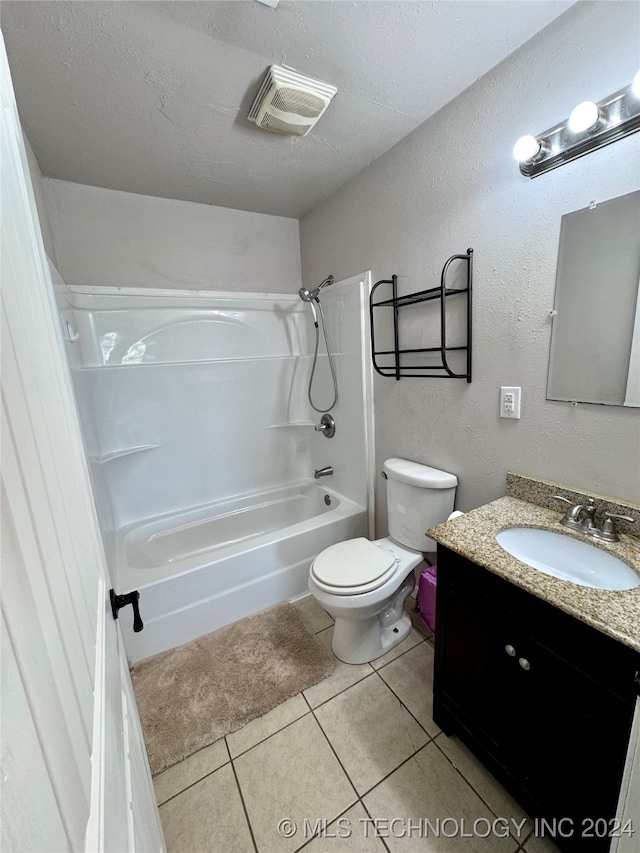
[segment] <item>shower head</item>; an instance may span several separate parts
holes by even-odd
[[[318,289],[317,289],[312,292],[305,288],[299,288],[298,294],[303,302],[305,302],[309,304],[311,308],[313,316],[314,325],[318,328],[318,322],[316,309],[313,303],[314,299],[317,299],[317,295]]]
[[[298,294],[303,302],[312,302],[312,300],[317,300],[320,292],[324,287],[333,284],[334,280],[333,275],[330,275],[316,288],[312,291],[310,291],[306,288],[299,289]]]
[[[329,275],[317,288],[310,292],[307,288],[300,288],[298,294],[302,301],[308,303],[312,310],[314,323],[317,328],[318,326],[317,312],[314,305],[314,301],[319,302],[318,296],[323,287],[333,284],[334,280],[333,275]]]

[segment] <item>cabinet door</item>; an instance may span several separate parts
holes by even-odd
[[[523,787],[540,806],[540,814],[549,820],[568,818],[567,826],[571,829],[562,849],[581,851],[607,851],[610,839],[602,836],[604,831],[611,829],[611,822],[615,815],[631,721],[631,708],[630,704],[587,675],[539,644],[532,644],[529,654],[532,691],[532,703],[527,716],[532,722],[530,730],[522,732],[526,742],[527,761],[521,778]]]
[[[458,720],[464,724],[501,763],[519,761],[517,751],[521,721],[520,708],[528,702],[529,679],[523,679],[517,660],[517,648],[521,644],[514,617],[460,565],[462,575],[438,568],[436,665],[435,682],[436,708],[441,698]]]

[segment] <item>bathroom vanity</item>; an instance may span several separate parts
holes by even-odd
[[[439,542],[433,717],[446,735],[457,734],[533,818],[538,818],[537,835],[546,834],[562,851],[607,851],[616,831],[615,816],[636,698],[640,689],[640,589],[613,591],[582,587],[550,577],[530,568],[496,547],[495,533],[514,522],[559,530],[559,513],[508,496],[428,532]],[[636,569],[637,546],[629,536],[616,550]],[[633,827],[637,839],[640,827]]]

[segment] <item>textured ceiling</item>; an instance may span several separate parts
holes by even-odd
[[[2,4],[2,25],[23,124],[45,175],[85,184],[293,217],[300,216],[365,167],[570,6],[573,0],[464,0],[457,2],[282,0],[275,10],[250,0],[85,2],[6,0]],[[337,86],[338,94],[314,130],[305,138],[282,137],[259,129],[245,118],[267,66],[282,63]]]

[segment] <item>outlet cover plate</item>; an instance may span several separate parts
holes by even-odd
[[[500,417],[505,418],[520,419],[521,387],[511,386],[502,386],[500,389]]]

